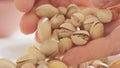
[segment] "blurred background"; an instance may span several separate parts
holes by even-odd
[[[13,60],[20,56],[21,54],[22,56],[24,52],[25,53],[26,48],[30,45],[31,45],[35,42],[34,39],[34,34],[29,35],[25,35],[21,32],[20,31],[19,25],[21,17],[23,14],[24,13],[19,12],[15,7],[13,1],[14,0],[0,0],[0,58],[5,57],[3,58],[8,58]]]

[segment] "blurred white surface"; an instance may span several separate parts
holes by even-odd
[[[25,53],[26,49],[29,45],[31,45],[35,43],[34,36],[34,34],[29,35],[25,35],[23,34],[19,31],[17,32],[12,36],[8,38],[0,39],[0,58],[7,58],[12,60],[16,60],[17,58]]]

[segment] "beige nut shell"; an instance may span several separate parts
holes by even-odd
[[[0,68],[16,68],[15,64],[9,60],[7,59],[2,58],[1,60],[0,58]]]
[[[67,11],[67,8],[63,7],[58,7],[59,13],[65,15],[66,15]]]
[[[55,29],[55,28],[59,28],[60,25],[64,23],[65,19],[64,15],[56,15],[50,20],[51,24],[51,27]]]
[[[62,28],[72,31],[76,31],[76,28],[70,23],[62,23],[64,24],[60,25],[60,28]]]
[[[76,27],[80,27],[82,24],[82,23],[85,19],[84,15],[81,13],[74,13],[71,17],[72,24]]]
[[[92,39],[96,39],[102,37],[104,34],[104,25],[100,22],[95,22],[97,23],[93,23],[89,31],[90,33],[90,35]]]
[[[58,60],[52,60],[48,63],[48,67],[51,68],[68,68],[67,65],[66,65],[62,62]]]
[[[46,17],[50,18],[59,13],[58,9],[53,6],[49,4],[44,4],[46,5],[40,5],[36,10],[36,14],[41,17]]]
[[[62,38],[61,40],[60,38],[59,45],[59,50],[62,54],[63,53],[70,49],[72,46],[73,45],[71,39],[69,38]]]
[[[42,42],[49,39],[50,37],[51,39],[51,25],[49,20],[47,19],[49,18],[43,18],[39,21],[37,29],[38,33],[38,37],[39,37],[41,42]]]
[[[112,21],[112,12],[108,9],[96,9],[95,16],[97,16],[100,21],[104,23],[108,23]]]
[[[71,37],[72,42],[76,45],[83,45],[87,43],[89,39],[89,33],[87,31],[81,30],[79,31],[77,31],[72,34]],[[84,36],[79,36],[82,35]]]
[[[46,41],[40,44],[42,45],[39,47],[40,52],[44,54],[45,56],[49,57],[53,57],[57,54],[59,50],[58,49],[58,41],[57,41],[54,39],[50,39]]]
[[[34,64],[30,63],[26,63],[24,64],[19,68],[36,68]]]

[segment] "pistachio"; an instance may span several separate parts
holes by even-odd
[[[67,8],[63,7],[58,7],[59,13],[65,15],[66,15],[67,11]]]
[[[72,24],[76,27],[77,27],[81,26],[83,21],[84,21],[85,18],[83,14],[79,13],[74,13],[71,17]]]
[[[38,58],[39,62],[40,60],[44,60],[45,58],[45,56],[41,53],[37,47],[33,45],[33,46],[28,47],[27,52],[27,54],[30,54],[35,56],[37,60]]]
[[[108,23],[112,21],[112,12],[108,9],[97,9],[95,13],[95,17],[96,15],[100,21],[104,23]]]
[[[55,29],[52,34],[52,38],[58,41],[59,39],[58,35],[59,33],[59,29]]]
[[[0,58],[0,68],[16,68],[16,65],[14,63],[7,59],[2,58],[1,60]]]
[[[104,25],[100,22],[96,22],[92,24],[90,30],[89,30],[91,38],[94,39],[96,39],[102,37],[104,33]]]
[[[92,14],[92,11],[91,10],[93,9],[89,8],[83,8],[85,9],[81,9],[80,12],[81,13],[86,17],[87,16]]]
[[[35,64],[37,63],[38,59],[36,56],[27,54],[26,55],[19,57],[16,62],[18,64],[28,62]]]
[[[30,63],[26,63],[24,64],[19,68],[36,68],[34,64]]]
[[[38,68],[48,68],[48,66],[44,64],[41,64],[36,67]]]
[[[60,29],[58,33],[58,38],[61,38],[70,37],[73,32],[74,31],[72,31],[65,29]]]
[[[68,6],[68,10],[66,15],[69,19],[71,16],[71,15],[75,13],[80,11],[79,7],[77,5],[73,4],[72,4]]]
[[[50,18],[59,13],[58,9],[53,6],[49,4],[47,4],[39,6],[36,10],[36,14],[41,17],[42,15],[42,17],[46,17]]]
[[[48,21],[48,18],[44,18],[40,20],[38,24],[38,30],[37,28],[38,32],[38,36],[40,37],[40,41],[42,42],[49,39],[50,37],[51,39],[51,28],[50,21]]]
[[[72,24],[68,23],[62,23],[64,24],[60,25],[60,28],[62,28],[72,31],[76,31],[76,29]]]
[[[115,61],[110,64],[109,64],[108,68],[120,68],[120,60],[116,60],[118,61]]]
[[[48,62],[44,60],[40,61],[39,60],[37,64],[40,64],[38,65],[43,64],[48,65]]]
[[[66,23],[72,23],[71,19],[67,19],[63,22]]]
[[[65,19],[64,15],[56,15],[50,20],[51,22],[51,27],[55,29],[55,28],[59,28],[60,25],[64,23]]]
[[[68,68],[67,65],[66,65],[62,62],[58,60],[53,60],[49,62],[48,65],[49,68]]]
[[[50,39],[46,41],[42,43],[41,42],[40,51],[40,52],[44,54],[44,55],[48,57],[52,57],[56,56],[56,55],[58,52],[58,42],[57,41],[53,39]]]
[[[70,38],[62,38],[64,39],[60,39],[59,44],[59,51],[62,53],[66,52],[68,50],[72,47],[72,42]]]
[[[87,43],[89,39],[89,33],[87,31],[82,30],[74,32],[71,36],[72,42],[76,45],[83,45]]]
[[[91,27],[92,24],[96,22],[100,22],[99,21],[97,18],[93,17],[91,15],[83,22],[83,26],[84,30],[85,30],[89,31]]]

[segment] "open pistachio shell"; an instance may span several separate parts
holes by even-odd
[[[62,28],[72,31],[76,31],[76,29],[72,24],[68,23],[62,23],[64,24],[60,25],[60,28]]]
[[[94,39],[102,37],[104,34],[104,25],[100,22],[95,22],[97,23],[93,23],[89,31],[90,33],[91,38]]]
[[[76,45],[83,45],[87,43],[89,39],[89,33],[87,31],[81,30],[79,31],[77,31],[72,34],[71,37],[72,42]]]

